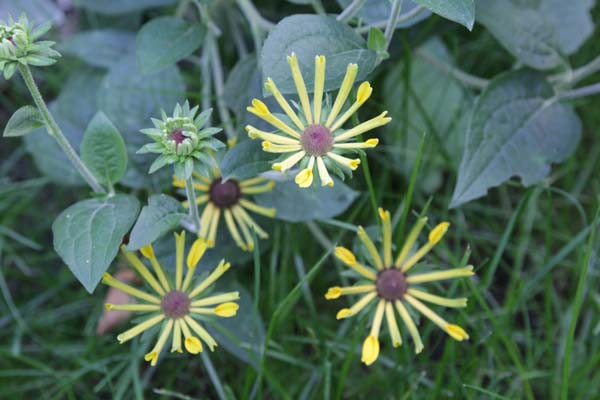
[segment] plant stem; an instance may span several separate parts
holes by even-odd
[[[236,138],[237,134],[232,122],[230,113],[224,101],[224,84],[223,69],[216,41],[213,34],[209,32],[207,36],[207,46],[209,46],[209,53],[215,90],[217,106],[220,117],[224,125],[226,136],[231,140]]]
[[[250,0],[235,0],[245,17],[249,21],[255,47],[255,52],[259,61],[260,61],[260,54],[262,46],[262,32],[263,30],[267,31],[273,28],[275,25],[261,16]]]
[[[416,16],[426,9],[419,5],[407,12],[398,16],[396,23],[397,24],[404,22]],[[378,28],[382,29],[387,27],[388,20],[382,20],[372,24],[366,25],[356,28],[356,31],[361,34],[369,32],[371,28]]]
[[[402,6],[403,0],[394,0],[389,20],[384,33],[384,37],[386,41],[386,50],[389,48],[393,35],[395,31],[398,20]]]
[[[193,180],[191,176],[185,181],[186,194],[189,208],[189,213],[194,225],[194,229],[197,233],[200,228],[200,218],[198,210],[198,206],[196,202],[196,196],[195,191],[193,185]]]
[[[325,9],[321,1],[322,0],[312,0],[311,3],[312,6],[316,13],[321,15],[325,15],[327,14]]]
[[[485,88],[490,81],[467,73],[451,65],[429,53],[420,49],[416,49],[414,52],[415,55],[446,74],[460,81],[470,88],[481,90]]]
[[[94,192],[105,194],[105,190],[82,161],[65,136],[47,107],[45,102],[35,82],[30,69],[28,65],[19,64],[19,70],[42,117],[50,135],[54,137],[73,165],[88,184]]]
[[[567,72],[554,75],[550,76],[549,80],[554,83],[563,82],[574,84],[582,80],[588,76],[599,71],[600,71],[600,56],[598,56],[588,63],[572,71]]]
[[[600,83],[596,83],[591,85],[571,90],[562,92],[557,95],[562,100],[574,99],[588,96],[600,93]]]
[[[210,69],[210,53],[209,49],[205,46],[202,51],[202,54],[200,58],[200,67],[202,84],[201,87],[201,105],[203,110],[211,108],[212,84]],[[212,115],[208,121],[208,125],[212,125]]]
[[[336,18],[338,21],[345,22],[349,21],[359,10],[363,7],[366,0],[353,0]]]

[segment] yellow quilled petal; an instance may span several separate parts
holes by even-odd
[[[418,354],[422,351],[424,347],[419,333],[417,328],[412,318],[408,312],[405,306],[399,301],[395,301],[394,305],[396,308],[408,330],[414,342],[415,346],[415,353]]]
[[[141,323],[126,331],[118,335],[117,339],[121,345],[122,344],[131,339],[137,336],[148,329],[161,322],[165,317],[165,316],[161,314],[147,319]]]
[[[327,186],[332,187],[334,186],[334,182],[328,172],[322,157],[318,157],[316,158],[317,162],[317,169],[319,174],[319,178],[321,182],[321,186]]]
[[[327,153],[327,155],[331,159],[339,164],[352,170],[356,170],[360,164],[360,159],[351,159],[344,157],[332,152]]]
[[[208,297],[198,300],[192,302],[191,305],[193,307],[199,307],[212,305],[236,300],[240,299],[239,292],[235,291],[236,292],[230,292],[218,295]]]
[[[219,305],[214,308],[214,312],[217,316],[227,318],[235,316],[239,307],[240,306],[236,303],[232,302],[227,302]]]
[[[273,95],[280,106],[296,126],[302,131],[306,128],[300,120],[287,101],[282,95],[278,89],[274,81],[270,77],[265,84],[265,88]]]
[[[451,269],[443,271],[438,271],[420,274],[411,275],[407,277],[407,282],[412,284],[428,282],[457,278],[462,277],[466,277],[474,275],[473,266],[467,266],[467,267]]]
[[[427,217],[421,217],[413,227],[409,233],[402,247],[400,252],[397,257],[395,263],[394,262],[395,267],[400,267],[408,255],[423,228],[427,222]]]
[[[324,90],[324,85],[326,73],[326,60],[325,56],[321,55],[317,55],[315,58],[315,69],[314,92],[313,104],[314,110],[314,124],[320,124],[321,118],[322,99]]]
[[[379,142],[379,139],[375,138],[371,138],[364,142],[359,142],[339,143],[335,143],[333,147],[335,148],[342,149],[360,149],[373,148],[377,146]]]
[[[420,312],[429,319],[441,329],[448,333],[452,337],[456,340],[461,341],[469,338],[465,331],[461,328],[456,325],[450,324],[446,321],[440,316],[424,304],[410,295],[406,294],[405,293],[404,297],[408,303]]]
[[[315,157],[311,156],[308,166],[297,174],[295,178],[295,182],[299,187],[303,188],[307,188],[311,186],[313,181],[313,172]]]
[[[384,266],[378,251],[374,244],[362,226],[358,226],[358,234],[359,238],[367,250],[369,254],[371,259],[375,265],[378,270],[382,270]]]
[[[376,289],[375,285],[371,284],[366,285],[361,285],[345,287],[335,287],[329,288],[326,294],[325,293],[325,298],[328,300],[336,299],[343,295],[360,294],[375,291]]]
[[[144,264],[138,257],[134,252],[130,252],[125,250],[124,244],[121,248],[122,254],[125,256],[129,263],[146,282],[161,296],[165,294],[165,292],[163,288],[152,274]]]
[[[218,279],[230,268],[231,264],[227,263],[223,260],[222,260],[212,273],[205,279],[201,282],[189,293],[189,297],[193,298],[200,294],[202,291],[208,287]]]
[[[255,213],[268,217],[273,218],[276,214],[276,209],[274,208],[269,208],[261,206],[258,205],[248,200],[241,198],[240,201],[240,205],[249,210]]]
[[[383,243],[384,247],[384,266],[390,266],[392,262],[392,258],[391,227],[391,217],[389,211],[379,208],[378,212],[382,222]]]
[[[461,308],[467,306],[467,298],[461,298],[451,299],[435,295],[413,288],[409,288],[406,292],[410,295],[421,300],[434,304],[452,308]]]
[[[402,342],[402,338],[398,327],[394,312],[393,306],[391,302],[387,302],[385,306],[385,312],[386,320],[388,328],[392,342],[393,347],[397,347],[401,346]]]
[[[297,57],[295,53],[292,53],[287,59],[289,65],[292,73],[292,75],[297,91],[305,116],[306,120],[309,125],[313,123],[312,112],[311,113],[310,102],[308,96],[307,90],[305,85],[303,77],[299,68]]]
[[[366,101],[370,96],[372,92],[372,89],[369,82],[363,82],[359,87],[356,100],[344,113],[331,127],[330,130],[333,132],[342,126]]]
[[[158,304],[162,301],[158,298],[124,283],[116,279],[106,272],[105,274],[103,274],[102,282],[107,285],[115,288],[133,296],[151,303]]]
[[[360,124],[357,126],[341,134],[334,137],[334,142],[340,142],[345,141],[366,132],[376,128],[384,125],[390,122],[392,118],[386,117],[388,111],[385,111],[378,116]]]
[[[341,110],[343,106],[354,83],[358,70],[357,64],[349,64],[347,67],[346,73],[343,80],[335,101],[329,114],[325,125],[329,128],[331,127],[335,119]]]
[[[292,155],[283,161],[278,163],[273,164],[273,169],[279,171],[284,172],[295,166],[297,163],[305,157],[306,153],[304,150],[302,150]]]
[[[262,141],[262,150],[269,153],[285,153],[299,151],[303,148],[300,144],[290,144],[280,145],[272,143],[268,141]]]

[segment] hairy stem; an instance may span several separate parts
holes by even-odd
[[[54,137],[73,165],[95,193],[106,193],[105,190],[82,161],[77,153],[66,138],[50,112],[35,82],[28,65],[19,64],[19,70],[42,117],[50,135]]]
[[[210,32],[207,36],[207,44],[210,57],[210,61],[212,69],[212,74],[215,90],[217,106],[220,117],[224,125],[224,130],[229,140],[235,139],[237,135],[232,122],[230,113],[224,101],[224,82],[223,69],[220,56],[214,36]]]
[[[200,218],[198,210],[198,206],[196,202],[196,196],[195,191],[193,185],[193,180],[191,176],[185,181],[186,194],[189,208],[189,215],[193,222],[194,226],[194,231],[197,232],[200,228]]]
[[[446,74],[460,81],[469,87],[480,90],[485,88],[489,82],[488,80],[469,74],[451,65],[429,53],[420,49],[416,49],[414,52],[416,56],[422,59],[434,67]]]
[[[596,83],[591,85],[571,90],[562,92],[557,95],[562,100],[574,99],[588,96],[600,93],[600,83]]]
[[[366,1],[367,0],[354,0],[335,18],[339,21],[346,22],[350,20],[364,5]]]
[[[398,20],[402,6],[402,0],[394,0],[389,20],[384,33],[384,37],[386,41],[386,50],[389,48],[393,35],[395,31]]]
[[[407,12],[398,16],[396,23],[397,24],[404,22],[416,16],[425,10],[425,8],[419,5]],[[361,34],[369,32],[371,28],[378,28],[382,29],[386,27],[388,23],[388,20],[382,20],[372,24],[366,25],[356,28],[356,31]]]

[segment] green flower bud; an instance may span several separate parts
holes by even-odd
[[[51,41],[36,41],[52,27],[49,23],[44,24],[34,29],[24,14],[16,21],[9,17],[8,22],[0,21],[0,69],[6,80],[10,79],[16,70],[18,64],[38,66],[46,66],[54,64],[56,58],[60,57],[60,53],[51,48],[56,43]]]
[[[223,142],[211,137],[222,130],[220,128],[204,127],[212,112],[212,109],[205,110],[196,116],[199,107],[197,106],[191,109],[188,100],[183,105],[177,104],[174,109],[172,116],[168,116],[162,110],[162,119],[152,118],[154,128],[144,129],[140,131],[152,138],[154,142],[144,145],[137,153],[155,153],[161,155],[153,162],[148,173],[152,173],[167,165],[174,164],[176,175],[178,179],[184,180],[190,177],[194,169],[203,170],[216,166],[213,155],[218,149],[224,147]]]

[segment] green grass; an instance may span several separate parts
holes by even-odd
[[[62,209],[88,193],[51,184],[41,177],[18,140],[0,140],[0,397],[10,399],[35,398],[61,399],[132,398],[154,397],[189,399],[215,398],[332,399],[596,399],[600,390],[600,311],[598,250],[598,207],[600,188],[600,96],[575,102],[584,126],[583,139],[574,155],[556,167],[543,183],[526,189],[515,181],[490,191],[488,196],[453,210],[447,210],[456,178],[456,166],[446,163],[441,167],[428,162],[431,152],[446,146],[430,133],[424,136],[422,160],[412,175],[402,176],[390,170],[384,144],[368,154],[369,168],[358,171],[351,185],[362,192],[349,211],[335,220],[301,224],[277,222],[271,233],[270,249],[231,271],[252,296],[265,326],[267,349],[257,371],[223,350],[201,356],[164,356],[157,368],[151,368],[142,360],[146,345],[135,340],[122,346],[116,342],[115,332],[99,337],[94,334],[106,289],[100,286],[92,296],[87,294],[52,250],[51,223]],[[350,246],[355,238],[352,225],[377,225],[374,205],[380,205],[392,211],[396,244],[424,209],[432,221],[450,220],[452,229],[430,259],[444,266],[459,266],[467,254],[476,271],[475,278],[439,287],[448,296],[468,296],[468,308],[444,311],[443,316],[465,327],[471,339],[458,344],[426,320],[419,324],[426,350],[415,356],[410,337],[402,327],[404,346],[393,350],[384,326],[380,359],[368,369],[360,361],[360,347],[367,330],[368,314],[336,322],[336,310],[348,304],[346,299],[327,302],[323,296],[329,286],[344,282],[343,267],[329,255],[334,243]],[[427,23],[427,33],[439,33],[461,59],[461,67],[488,78],[511,65],[511,58],[479,27],[473,37],[451,24],[438,19]],[[13,82],[0,96],[2,127],[10,112],[28,101],[19,83]],[[420,178],[433,168],[444,172],[442,185],[433,193],[423,192]],[[578,66],[600,53],[600,46],[591,39],[571,61]],[[374,85],[376,95],[381,92],[381,79],[385,74],[385,65]],[[45,91],[50,96],[58,91],[56,77]],[[410,52],[411,37],[401,34]],[[480,61],[484,54],[498,62]],[[410,124],[410,115],[397,116]],[[585,82],[598,81],[600,73]],[[403,52],[398,41],[396,51]]]

